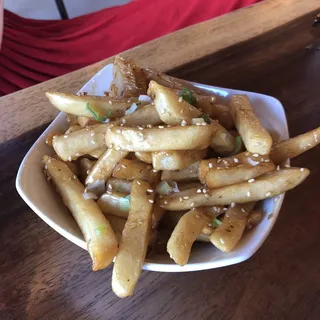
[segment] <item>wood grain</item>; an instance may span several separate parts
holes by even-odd
[[[170,70],[211,55],[232,45],[252,39],[284,25],[300,17],[313,16],[320,7],[319,0],[302,1],[298,0],[267,0],[257,5],[248,7],[217,18],[181,30],[132,49],[125,52],[123,56],[133,59],[142,66],[152,67],[161,71]],[[105,65],[113,61],[112,57],[95,64],[71,73],[7,96],[0,98],[0,120],[2,124],[0,128],[0,143],[8,141],[36,127],[49,122],[58,114],[57,110],[51,107],[44,95],[45,91],[77,92],[95,73]]]
[[[320,173],[319,168],[320,158],[319,147],[292,161],[293,165],[309,167],[311,174],[301,186],[287,193],[280,215],[270,235],[256,254],[246,262],[225,268],[191,273],[167,273],[143,272],[135,294],[132,298],[120,300],[110,291],[111,268],[95,273],[90,271],[90,260],[85,251],[77,247],[52,230],[31,211],[15,191],[14,182],[18,167],[24,155],[45,127],[33,128],[52,119],[53,113],[45,111],[44,118],[39,115],[38,122],[24,123],[22,129],[13,128],[1,141],[12,140],[0,145],[0,205],[0,319],[10,320],[17,319],[115,319],[119,320],[176,319],[255,320],[259,319],[318,320],[320,312],[320,268],[318,256],[320,250],[319,187]],[[281,27],[239,44],[236,35],[233,39],[234,45],[216,53],[207,54],[183,66],[177,61],[170,62],[162,68],[176,67],[172,74],[205,83],[226,86],[269,94],[278,98],[285,106],[291,135],[297,135],[320,125],[320,93],[319,86],[320,52],[306,47],[314,41],[309,35],[312,13]],[[43,103],[37,89],[30,88],[26,95],[22,92],[11,96],[12,108],[22,107],[37,113],[40,109],[49,110]],[[81,81],[68,75],[63,81],[53,80],[50,85],[56,88],[68,84],[75,90],[81,85]],[[73,74],[82,79],[91,77],[82,70]],[[301,1],[301,3],[313,3],[315,9],[319,9],[319,2]],[[298,1],[282,1],[286,7]],[[8,106],[9,100],[3,99],[1,107]],[[280,1],[271,1],[270,7],[278,5]],[[47,83],[37,87],[46,90]],[[32,93],[39,96],[33,100]]]

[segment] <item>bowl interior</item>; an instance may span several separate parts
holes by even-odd
[[[80,231],[72,216],[63,204],[60,197],[46,180],[41,163],[44,154],[51,155],[54,151],[45,144],[45,140],[48,134],[54,131],[64,132],[67,128],[65,114],[61,112],[36,141],[23,160],[19,169],[16,181],[16,186],[19,193],[24,200],[35,213],[49,225],[63,236],[82,248],[86,250],[86,244]],[[151,271],[174,272],[205,270],[238,263],[247,259],[253,255],[261,245],[270,232],[276,220],[280,210],[284,195],[279,195],[276,200],[272,198],[263,201],[261,206],[264,213],[262,221],[256,228],[245,234],[234,251],[229,253],[224,253],[215,248],[209,243],[196,243],[193,248],[190,259],[187,265],[183,267],[175,264],[167,254],[160,254],[148,258],[143,268]],[[286,118],[283,107],[277,99],[266,95],[199,84],[194,84],[199,87],[217,95],[222,104],[227,102],[231,94],[247,94],[259,118],[264,126],[270,132],[275,142],[289,138]],[[109,88],[112,78],[112,63],[101,70],[78,91],[93,95],[103,95]]]

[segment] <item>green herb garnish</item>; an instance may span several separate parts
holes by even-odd
[[[211,122],[211,121],[208,115],[206,114],[201,114],[200,117],[208,124],[212,123]]]
[[[106,232],[106,226],[104,225],[100,225],[99,227],[95,229],[96,234],[99,235],[100,235]]]
[[[221,225],[222,223],[219,219],[215,218],[212,220],[212,225],[215,227],[217,227]]]
[[[137,106],[141,105],[141,101],[137,102],[136,103]]]
[[[243,146],[243,142],[241,137],[240,135],[236,137],[235,140],[235,148],[231,155],[231,156],[234,155],[238,154],[241,150]]]
[[[197,102],[197,100],[193,95],[192,91],[191,90],[187,88],[182,88],[178,93],[178,95],[184,99],[185,101],[194,106],[196,106]]]
[[[91,113],[95,120],[102,122],[107,120],[112,114],[112,111],[110,110],[108,111],[107,116],[104,116],[99,113],[100,112],[95,111],[89,103],[86,104],[86,109]]]

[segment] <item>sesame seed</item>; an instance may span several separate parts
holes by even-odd
[[[239,162],[238,158],[235,158],[233,159],[235,163],[238,163]]]
[[[143,127],[140,126],[136,127],[140,130],[143,130]]]
[[[147,192],[152,193],[153,193],[153,189],[147,189]]]
[[[263,162],[261,163],[265,162],[269,162],[270,161],[265,161],[265,159],[263,158],[261,158],[260,162]]]
[[[122,132],[120,131],[122,130],[118,129],[117,128],[116,133],[120,133],[119,134]]]
[[[277,196],[276,198],[275,196],[274,201],[277,202],[279,198]]]
[[[204,194],[207,193],[207,189],[204,188],[202,191]]]
[[[121,149],[118,145],[116,148],[115,146],[115,150],[118,151]]]
[[[270,159],[264,159],[266,160],[262,159],[265,160],[263,161],[267,163],[271,161]]]
[[[211,97],[210,101],[211,99],[211,102],[214,102],[214,97]]]
[[[89,174],[90,170],[87,170],[86,173]]]
[[[163,129],[164,127],[165,126],[160,126],[162,125],[158,126],[158,128]]]
[[[127,168],[127,166],[123,164],[121,165],[123,168]]]
[[[245,155],[246,156],[248,157],[250,154],[249,152],[246,152]]]
[[[212,224],[210,223],[207,224],[209,225],[207,226],[212,227]]]
[[[108,187],[111,191],[112,189],[112,185],[110,184],[108,184]]]
[[[241,212],[246,213],[245,209],[243,208],[241,208]]]
[[[208,195],[207,193],[203,195],[207,198],[209,197],[209,194]]]
[[[247,193],[247,197],[250,197],[251,196],[251,192],[249,190]]]
[[[186,126],[187,124],[188,123],[184,120],[182,120],[181,125],[182,126]]]
[[[180,113],[182,114],[184,111],[185,110],[181,110]]]
[[[182,202],[183,200],[183,198],[181,197],[179,197],[179,201]]]
[[[96,143],[93,139],[92,142],[91,140],[92,144],[96,144]]]
[[[73,179],[77,179],[77,176],[75,175],[73,175]]]
[[[235,202],[231,202],[230,206],[232,207],[230,208],[234,208],[235,206]]]
[[[197,213],[195,217],[199,219],[200,217]]]
[[[288,164],[285,165],[286,168],[290,168],[290,165]]]
[[[225,242],[221,237],[220,240],[221,244],[224,244]]]
[[[213,208],[214,211],[218,212],[219,211],[219,207],[218,209],[215,205]]]
[[[259,157],[259,154],[255,153],[251,156],[255,157]]]
[[[123,125],[124,124],[126,123],[126,119],[122,119],[121,121]]]
[[[155,169],[151,170],[155,173],[159,171]]]
[[[198,188],[197,193],[201,193],[202,192],[200,188],[199,190]]]
[[[178,101],[181,102],[183,101],[183,98],[181,97],[179,97]]]
[[[147,200],[151,203],[154,203],[154,200],[151,199]]]
[[[189,196],[184,196],[183,199],[188,200],[189,198]]]
[[[210,162],[208,165],[209,168],[212,168],[213,166],[212,162],[211,164]]]
[[[110,100],[109,99],[109,104],[112,105],[112,101]]]
[[[278,172],[280,169],[280,165],[278,165],[276,169]]]
[[[249,179],[248,182],[249,183],[251,183],[255,181],[255,179],[251,178],[253,179]]]
[[[148,123],[147,128],[152,128],[153,127],[150,123],[149,125]]]
[[[123,127],[125,125],[122,123],[121,122],[120,127]]]
[[[225,160],[221,160],[223,161],[223,164],[227,165],[229,163]]]
[[[202,126],[206,126],[209,125],[205,122],[202,122],[201,124]]]
[[[72,161],[72,157],[70,156],[69,155],[68,161]]]
[[[271,192],[268,192],[264,195],[267,197],[269,197],[271,194]]]
[[[300,168],[300,170],[302,173],[305,169],[306,168]]]
[[[227,211],[229,209],[225,207],[224,209],[223,207],[223,211]]]
[[[90,136],[94,136],[95,134],[96,133],[92,131],[90,134]]]
[[[140,181],[137,181],[137,184],[140,185],[141,185]]]
[[[168,201],[164,201],[164,204],[168,204]]]
[[[193,207],[194,207],[195,203],[196,202],[192,202],[190,206]]]
[[[68,135],[64,135],[64,138],[68,138]]]

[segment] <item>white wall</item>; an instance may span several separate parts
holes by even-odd
[[[6,9],[26,18],[41,19],[60,19],[60,15],[54,0],[4,0],[4,6]],[[70,18],[82,15],[88,13],[100,10],[105,8],[124,4],[129,2],[131,0],[63,0],[67,11]]]

